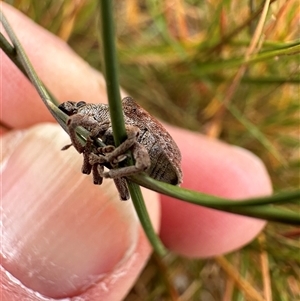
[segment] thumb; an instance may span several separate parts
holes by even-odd
[[[21,132],[13,132],[1,137],[2,151],[2,170],[0,180],[2,184],[1,221],[1,249],[3,272],[2,284],[4,300],[24,300],[24,296],[34,300],[41,300],[36,293],[53,298],[81,296],[91,300],[111,300],[119,300],[124,296],[143,266],[151,251],[147,241],[140,227],[131,202],[121,202],[112,181],[107,180],[100,186],[95,186],[90,176],[84,176],[79,172],[82,159],[74,149],[69,149],[66,153],[59,150],[70,141],[57,125],[43,124]],[[156,193],[148,191],[144,195],[151,203],[149,210],[156,228],[158,227],[158,206]]]

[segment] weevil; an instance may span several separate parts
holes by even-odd
[[[181,155],[180,150],[171,136],[162,125],[162,124],[141,107],[130,97],[126,97],[122,99],[122,103],[127,139],[117,147],[115,146],[110,118],[108,105],[104,104],[92,104],[81,101],[77,102],[69,101],[60,104],[59,108],[68,115],[67,125],[70,138],[72,144],[79,153],[83,153],[84,160],[83,161],[82,172],[86,174],[93,173],[94,184],[101,184],[103,178],[113,178],[122,200],[127,200],[129,196],[127,185],[124,177],[144,171],[151,177],[158,180],[175,185],[182,184]],[[81,126],[90,132],[90,134],[84,146],[80,143],[76,135],[76,127]],[[132,153],[135,165],[119,167],[119,163],[123,162],[128,156],[129,149]],[[106,146],[102,147],[95,147],[94,140],[99,137]],[[110,171],[104,171],[104,167],[108,167]],[[70,145],[63,148],[67,149]]]

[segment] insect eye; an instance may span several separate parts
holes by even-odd
[[[86,102],[84,101],[79,101],[77,104],[77,108],[79,108],[86,105]]]

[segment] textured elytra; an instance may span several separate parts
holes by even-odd
[[[161,124],[130,97],[125,97],[122,101],[126,131],[132,142],[128,141],[124,143],[123,148],[127,145],[128,149],[132,148],[136,165],[135,169],[126,167],[115,170],[108,173],[104,173],[100,172],[101,176],[115,178],[133,173],[144,171],[151,177],[158,180],[175,185],[182,183],[182,173],[180,165],[181,161],[181,155],[178,147],[171,136]],[[104,104],[89,104],[82,101],[80,102],[65,102],[58,107],[70,116],[68,123],[70,137],[75,148],[81,153],[86,151],[85,147],[81,147],[75,139],[75,127],[82,126],[91,132],[91,138],[100,138],[107,145],[115,145],[113,137],[108,105]],[[90,162],[102,164],[103,160],[110,156],[94,153]],[[120,156],[120,152],[117,147],[114,152],[118,154],[118,159]],[[95,156],[100,156],[104,159],[95,160]]]

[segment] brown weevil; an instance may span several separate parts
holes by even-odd
[[[181,157],[180,150],[170,135],[162,125],[144,109],[134,102],[131,97],[126,97],[122,99],[122,104],[127,135],[127,139],[117,147],[115,146],[111,124],[108,105],[104,104],[89,104],[83,101],[76,102],[68,101],[59,105],[59,108],[68,115],[67,125],[72,144],[79,153],[83,153],[84,159],[82,170],[83,173],[88,174],[92,171],[95,184],[101,184],[103,178],[113,178],[122,200],[126,200],[130,197],[124,176],[125,177],[140,172],[144,171],[151,177],[157,180],[176,185],[182,184]],[[87,139],[85,146],[80,143],[76,135],[76,127],[81,126],[90,132],[90,136]],[[129,149],[132,153],[135,165],[129,166],[119,167],[119,163],[125,161]],[[106,146],[102,147],[96,147],[93,140],[99,137]],[[104,171],[104,167],[108,167],[110,171]]]

